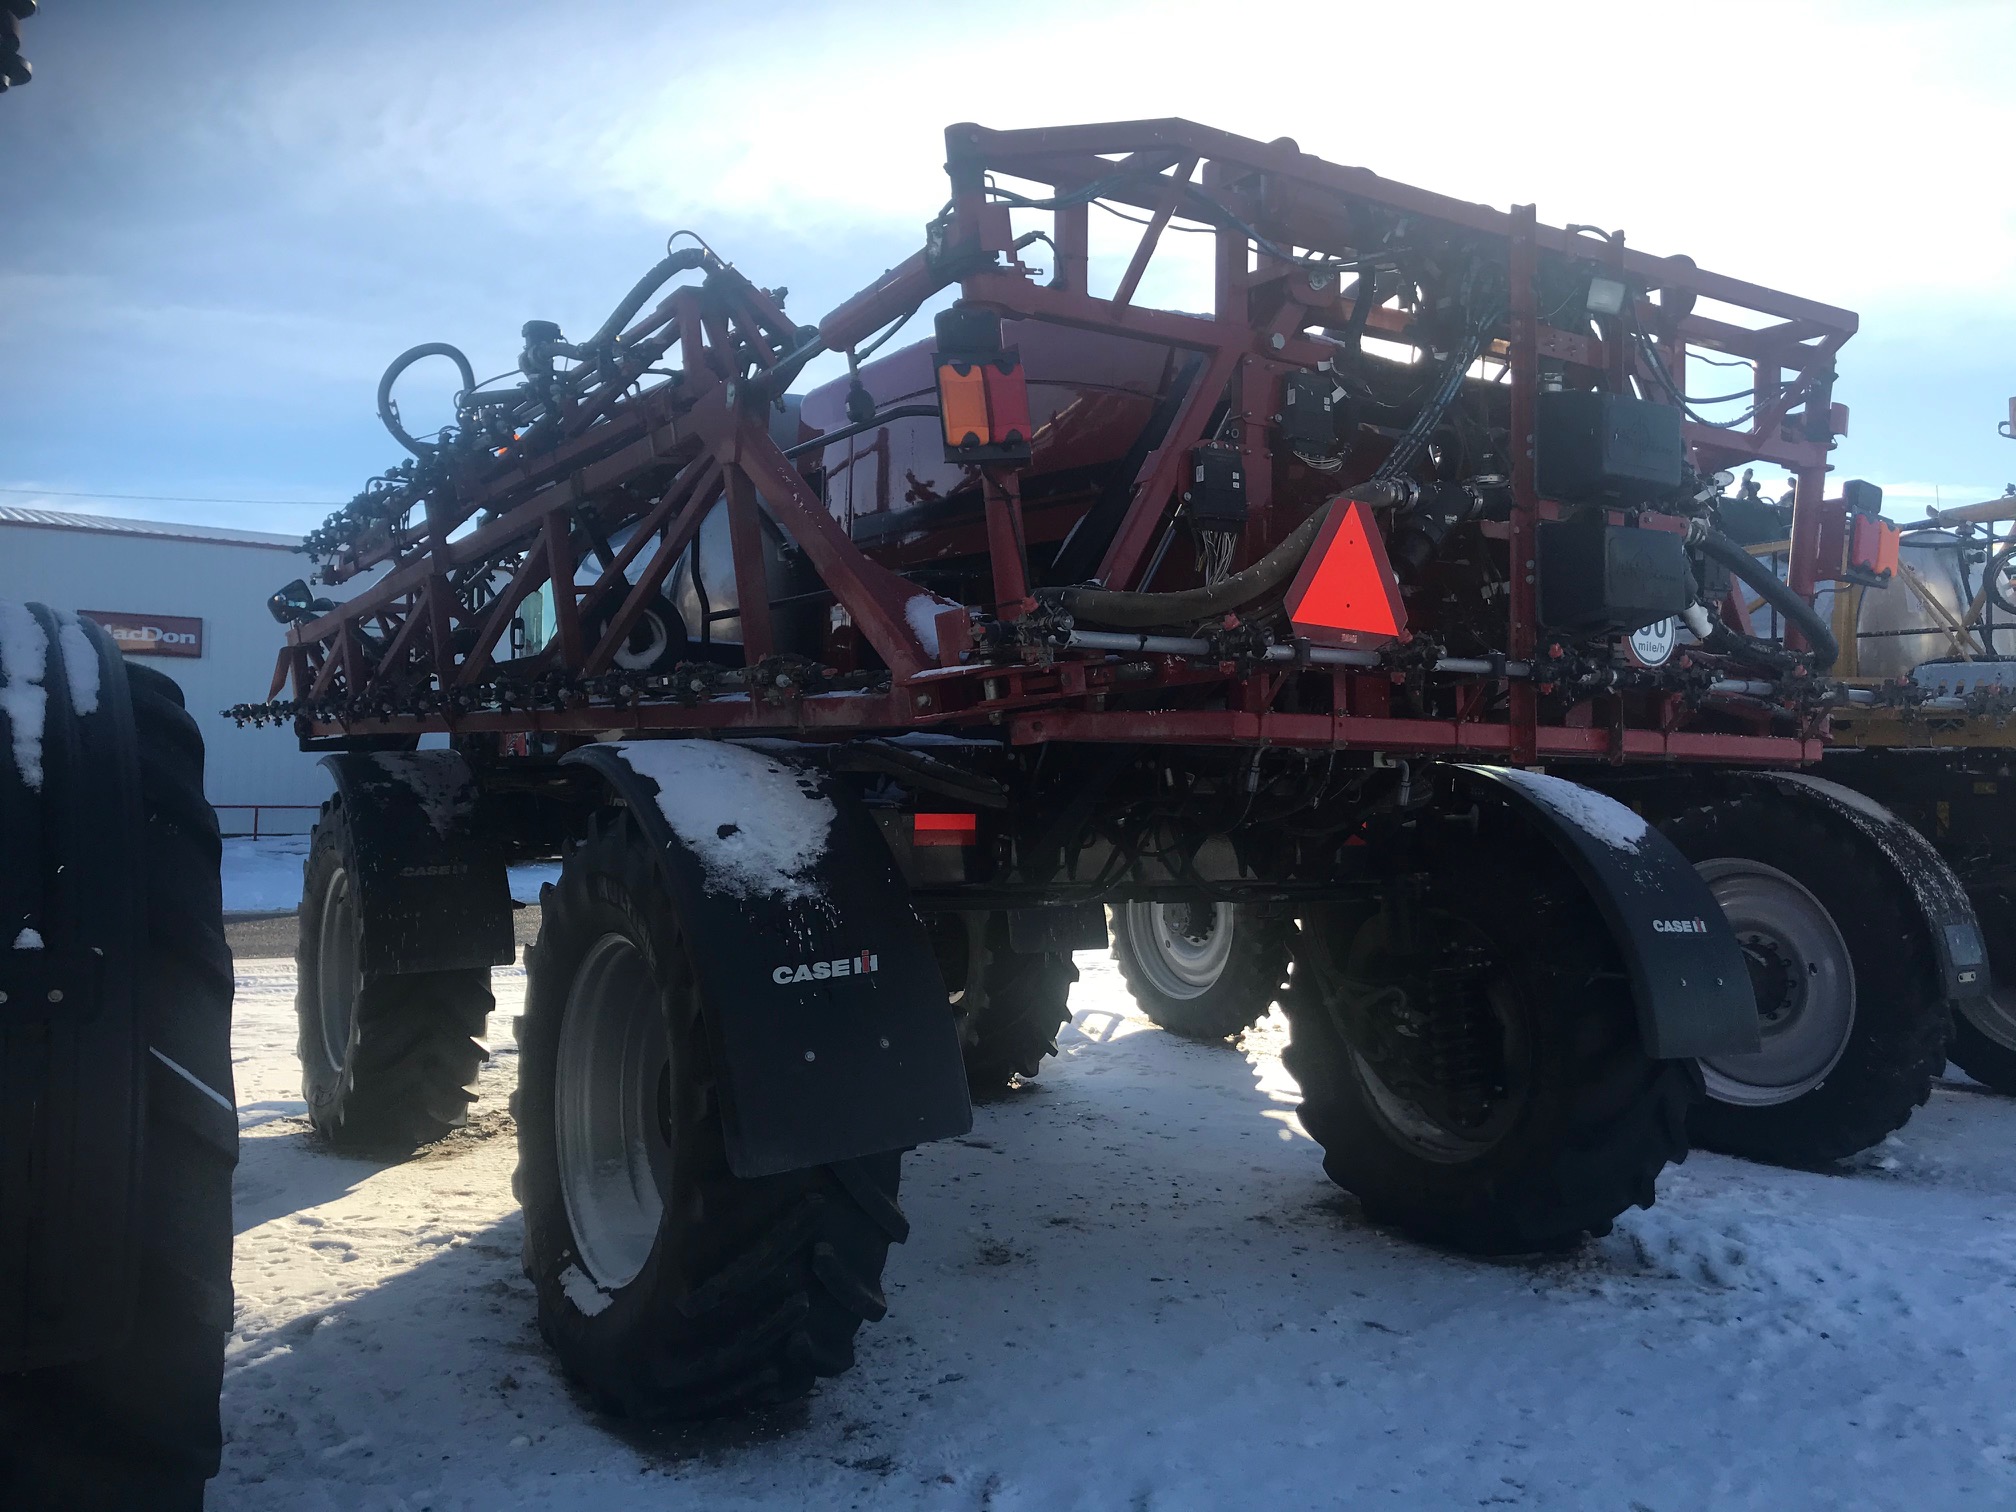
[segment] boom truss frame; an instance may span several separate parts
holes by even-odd
[[[1486,354],[1506,368],[1513,437],[1507,657],[1530,664],[1540,650],[1533,568],[1539,523],[1560,513],[1536,491],[1532,437],[1543,363],[1574,370],[1617,392],[1684,393],[1689,347],[1737,358],[1754,368],[1750,419],[1742,430],[1687,417],[1683,436],[1699,470],[1771,463],[1795,477],[1789,581],[1809,599],[1816,581],[1827,455],[1844,414],[1830,399],[1834,356],[1857,327],[1853,313],[1538,221],[1531,205],[1506,212],[1425,192],[1300,152],[1173,120],[1008,131],[958,124],[945,133],[952,200],[917,252],[810,328],[793,326],[774,297],[709,252],[700,284],[678,287],[558,389],[545,420],[492,446],[441,447],[375,496],[378,521],[337,548],[323,581],[380,575],[335,609],[291,627],[268,698],[290,689],[297,731],[313,742],[427,733],[757,732],[803,736],[987,722],[1022,744],[1061,740],[1356,747],[1527,763],[1557,757],[1795,763],[1818,759],[1825,713],[1751,695],[1716,697],[1719,731],[1690,731],[1691,707],[1671,694],[1649,722],[1613,708],[1579,724],[1541,718],[1536,674],[1502,679],[1505,713],[1481,696],[1457,719],[1394,718],[1389,670],[1335,667],[1335,713],[1290,713],[1274,707],[1287,674],[1276,664],[1078,650],[1014,633],[1031,607],[1015,468],[991,464],[983,479],[993,603],[969,608],[917,587],[858,547],[769,428],[768,410],[815,354],[849,351],[948,288],[1007,317],[1143,338],[1201,357],[1202,369],[1161,442],[1142,462],[1097,576],[1107,588],[1141,588],[1183,469],[1219,404],[1230,402],[1249,487],[1242,559],[1255,560],[1294,527],[1272,497],[1268,431],[1287,373],[1325,363],[1335,347],[1307,333],[1353,317],[1354,218],[1369,208],[1502,250],[1510,292],[1504,330]],[[653,677],[617,670],[616,656],[717,501],[726,499],[746,667],[713,675]],[[836,676],[777,656],[762,551],[763,514],[804,557],[888,676]],[[1210,315],[1146,308],[1134,299],[1174,220],[1207,225],[1216,243]],[[1536,306],[1540,259],[1565,259],[1646,289],[1615,317],[1557,327]],[[1111,293],[1092,293],[1089,218],[1093,198],[1143,212],[1147,220]],[[1225,708],[1177,713],[1108,709],[1126,662],[1128,688],[1226,683]],[[554,637],[538,654],[499,663],[514,615],[552,584]],[[1024,263],[1010,208],[1047,218],[1053,270],[1042,283]],[[1422,339],[1409,312],[1385,302],[1360,317],[1363,330],[1394,343]]]

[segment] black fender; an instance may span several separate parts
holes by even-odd
[[[119,1345],[133,1320],[146,1085],[146,1050],[134,975],[144,940],[144,825],[135,728],[122,655],[100,626],[38,605],[5,604],[0,633],[0,820],[0,1300],[0,1371],[10,1372],[103,1353]]]
[[[503,851],[495,834],[480,822],[478,788],[461,754],[442,749],[404,752],[350,752],[325,756],[321,764],[332,773],[346,815],[357,878],[353,890],[363,935],[359,967],[368,976],[491,967],[515,960],[512,908]]]
[[[972,1116],[956,1028],[935,956],[881,832],[856,796],[822,770],[782,754],[725,741],[678,739],[593,744],[567,754],[562,763],[587,767],[626,805],[655,850],[668,894],[691,944],[705,1025],[719,1081],[729,1166],[737,1176],[755,1177],[909,1147],[970,1131]],[[807,851],[788,877],[719,870],[711,876],[705,849],[749,822],[769,822],[791,835],[816,826],[830,810],[822,851]]]
[[[1643,1043],[1654,1058],[1675,1059],[1757,1052],[1762,1046],[1751,980],[1741,949],[1707,885],[1679,849],[1625,804],[1579,784],[1516,767],[1453,766],[1459,787],[1469,783],[1510,804],[1564,857],[1599,909],[1626,964]]]
[[[1985,940],[1964,885],[1932,843],[1918,829],[1872,798],[1849,787],[1802,772],[1754,772],[1746,775],[1746,782],[1806,804],[1836,824],[1848,828],[1901,877],[1917,905],[1924,932],[1940,964],[1946,996],[1965,1007],[1968,1000],[1985,996],[1990,989]]]

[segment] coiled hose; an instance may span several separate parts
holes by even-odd
[[[1802,632],[1812,650],[1814,671],[1825,673],[1839,657],[1839,647],[1830,627],[1807,602],[1765,564],[1742,546],[1714,529],[1703,526],[1690,542],[1701,553],[1725,566]]]
[[[1164,593],[1134,592],[1091,587],[1045,590],[1042,594],[1083,623],[1120,629],[1141,629],[1174,625],[1191,625],[1241,609],[1286,586],[1304,561],[1330,512],[1341,503],[1360,502],[1387,508],[1407,501],[1414,489],[1406,480],[1373,480],[1349,488],[1323,505],[1268,553],[1245,569],[1209,586]]]
[[[459,349],[445,342],[431,342],[412,347],[393,360],[381,378],[378,390],[378,413],[387,430],[408,451],[423,458],[438,449],[435,444],[413,438],[402,425],[392,393],[396,381],[412,364],[431,356],[447,357],[456,365],[461,383],[458,393],[466,403],[477,387],[471,363]],[[638,281],[588,341],[569,350],[592,354],[606,349],[637,314],[647,299],[675,275],[704,266],[708,255],[702,248],[683,248],[664,257]],[[516,405],[529,398],[529,390],[524,385],[476,396],[482,403]]]
[[[377,394],[378,415],[390,434],[408,451],[423,458],[438,449],[436,444],[419,441],[408,433],[401,422],[396,404],[392,398],[393,387],[404,371],[418,361],[431,356],[447,357],[456,365],[461,382],[460,393],[475,388],[475,377],[469,359],[457,348],[445,342],[429,342],[410,348],[392,361],[381,378]]]

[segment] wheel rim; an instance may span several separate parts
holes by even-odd
[[[1824,906],[1796,878],[1762,863],[1740,858],[1720,858],[1697,866],[1736,934],[1750,968],[1763,1044],[1758,1052],[1705,1059],[1701,1063],[1708,1094],[1720,1102],[1747,1107],[1768,1107],[1790,1102],[1819,1086],[1837,1065],[1852,1038],[1856,1009],[1853,963],[1842,935]]]
[[[2016,987],[1992,982],[1990,991],[1979,997],[1961,1000],[1959,1012],[1987,1038],[2007,1050],[2016,1051]]]
[[[1126,924],[1134,956],[1155,991],[1170,999],[1187,1000],[1199,997],[1215,986],[1227,967],[1234,943],[1235,909],[1231,903],[1134,903],[1126,904]]]
[[[662,658],[669,644],[669,635],[663,617],[655,611],[646,611],[638,619],[613,657],[614,665],[625,670],[652,670]]]
[[[358,988],[356,915],[354,900],[345,869],[335,869],[322,896],[316,942],[316,972],[317,1016],[323,1053],[329,1070],[340,1073],[346,1062],[351,1042]]]
[[[1505,975],[1495,946],[1479,931],[1447,916],[1422,924],[1439,936],[1443,966],[1468,959],[1473,984],[1468,988],[1469,1046],[1443,1045],[1471,1057],[1494,1085],[1478,1117],[1459,1119],[1392,1071],[1393,1057],[1376,1055],[1350,1024],[1406,1025],[1417,1054],[1424,1031],[1425,996],[1420,975],[1395,973],[1384,917],[1376,917],[1362,926],[1351,950],[1343,991],[1357,999],[1338,1025],[1371,1111],[1393,1138],[1424,1159],[1445,1165],[1473,1161],[1497,1146],[1524,1114],[1531,1077],[1532,1052],[1517,991]]]
[[[1988,944],[1986,967],[1990,978],[1990,991],[1980,996],[1959,1001],[1958,1012],[1982,1034],[2005,1050],[2016,1052],[2016,957],[2008,947],[2012,934],[2009,904],[2003,896],[1996,893],[1976,902],[1977,919]]]
[[[663,1194],[671,1158],[671,1059],[655,981],[644,958],[629,938],[609,933],[592,945],[575,975],[562,1013],[555,1081],[556,1154],[562,1195],[581,1265],[600,1288],[613,1291],[633,1281],[653,1253],[664,1210]]]

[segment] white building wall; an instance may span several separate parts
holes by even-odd
[[[266,598],[283,583],[307,574],[308,560],[282,546],[161,537],[0,522],[0,599],[41,602],[57,609],[119,611],[200,618],[204,625],[201,657],[146,657],[143,661],[177,681],[205,739],[207,792],[212,804],[319,804],[332,786],[316,757],[299,752],[291,728],[240,729],[218,712],[233,703],[265,701],[284,634],[265,609]],[[305,829],[312,814],[262,815],[261,828]],[[228,832],[250,828],[251,813],[226,810],[219,817]]]

